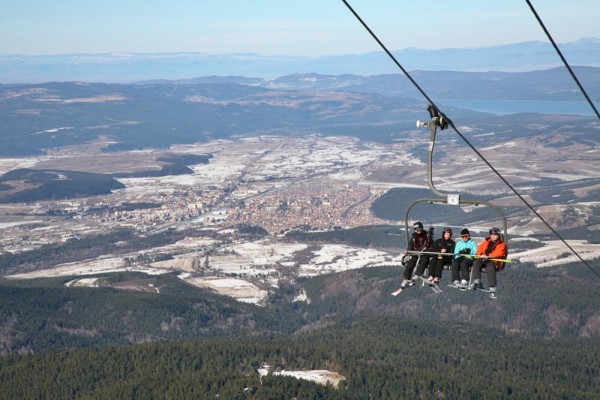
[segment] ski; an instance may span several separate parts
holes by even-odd
[[[429,283],[428,285],[434,293],[439,293],[437,294],[443,293],[443,291],[439,286],[438,284],[433,283]]]
[[[439,286],[439,285],[428,281],[428,279],[420,276],[417,277],[423,281],[422,286],[424,287],[426,286],[430,288],[435,293],[443,293],[443,291]],[[416,285],[413,283],[406,286],[402,286],[395,291],[390,294],[393,296],[397,296],[402,293],[402,291],[408,287]]]
[[[402,286],[395,291],[390,294],[393,296],[397,296],[402,293],[402,291],[409,287],[414,285],[414,283],[406,286]]]
[[[490,299],[497,299],[498,297],[497,295],[496,297],[496,292],[495,290],[493,291],[489,289],[478,289],[474,287],[473,286],[473,290],[477,290],[478,291],[487,293],[490,297]]]
[[[415,281],[410,281],[406,286],[402,286],[395,291],[391,293],[392,296],[396,296],[400,294],[405,289],[411,286],[417,285]]]
[[[472,287],[462,285],[448,284],[448,287],[450,287],[461,290],[462,291],[470,290],[474,290],[483,292],[488,293],[490,298],[493,299],[497,299],[496,292],[488,289],[479,289]]]
[[[457,284],[459,285],[452,284],[448,284],[448,286],[453,288],[458,289],[462,291],[465,291],[469,289],[469,287],[465,285]]]
[[[430,287],[433,292],[436,293],[443,293],[443,292],[439,286],[439,285],[429,281],[427,278],[420,276],[418,276],[423,282],[422,286],[426,286]]]
[[[415,283],[413,281],[405,286],[404,285],[399,288],[395,291],[390,294],[393,296],[397,296],[405,289],[411,286],[415,285]]]
[[[474,288],[473,289],[473,290],[480,291],[487,293],[491,299],[497,299],[497,296],[495,291],[492,291],[488,289]]]

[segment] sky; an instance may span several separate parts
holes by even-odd
[[[158,52],[196,52],[212,54],[241,53],[256,53],[266,55],[321,56],[326,55],[359,54],[380,50],[379,46],[351,13],[342,0],[55,0],[0,0],[0,54],[44,55],[57,54],[123,52],[151,53]],[[412,1],[390,0],[348,0],[348,2],[391,51],[412,47],[426,49],[484,47],[534,40],[548,41],[525,0],[426,0]],[[600,0],[530,0],[557,43],[572,42],[584,37],[600,37]]]

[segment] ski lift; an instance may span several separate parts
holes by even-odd
[[[408,208],[405,215],[405,233],[406,243],[408,244],[410,239],[408,223],[410,210],[417,204],[425,202],[430,204],[437,203],[435,204],[455,205],[459,206],[464,205],[473,205],[477,206],[481,204],[488,206],[495,210],[503,222],[504,232],[503,240],[508,243],[507,223],[506,218],[502,211],[496,206],[490,202],[478,200],[463,200],[459,193],[444,193],[436,189],[433,183],[432,174],[432,169],[433,151],[435,144],[436,133],[438,126],[442,131],[448,127],[450,120],[444,114],[439,112],[433,105],[429,105],[427,109],[431,118],[430,122],[417,121],[415,126],[429,128],[430,133],[430,137],[428,153],[428,183],[431,190],[438,198],[419,199],[413,202]]]

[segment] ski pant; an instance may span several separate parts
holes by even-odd
[[[416,274],[422,276],[424,272],[425,268],[427,268],[429,259],[429,255],[419,255],[421,256],[412,255],[406,264],[405,270],[403,275],[404,279],[411,279],[414,268],[417,266]],[[417,265],[418,262],[418,267]]]
[[[435,256],[430,258],[429,265],[429,276],[437,277],[441,279],[444,265],[450,264],[450,258],[446,256],[439,257]]]
[[[472,272],[472,276],[473,280],[481,280],[481,269],[485,266],[488,279],[488,285],[491,289],[491,287],[496,287],[497,282],[496,281],[496,264],[492,261],[487,261],[478,259],[473,262]]]
[[[473,259],[461,258],[463,259],[454,259],[451,265],[452,277],[452,281],[460,280],[464,280],[469,281],[469,275],[470,269],[473,264]]]

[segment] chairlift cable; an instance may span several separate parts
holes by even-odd
[[[594,104],[579,81],[574,72],[560,50],[547,29],[544,24],[540,17],[531,3],[530,0],[526,0],[527,3],[538,22],[548,38],[552,44],[555,50],[561,59],[577,85],[591,107],[594,111],[599,120],[600,119],[600,115]]]
[[[565,246],[587,267],[600,279],[600,274],[585,261],[581,256],[533,207],[496,169],[456,127],[450,119],[446,118],[449,124],[452,128],[459,136],[485,163],[505,184],[546,226],[552,233],[558,237]],[[440,115],[445,115],[441,111],[412,77],[408,72],[385,46],[376,35],[356,12],[346,0],[341,0],[356,18],[370,34],[374,39],[419,91],[432,106],[439,111]]]
[[[357,19],[386,53],[399,68],[413,84],[422,95],[428,100],[429,104],[433,105],[437,109],[438,109],[433,102],[426,93],[410,75],[403,67],[386,47],[362,19],[349,4],[346,0],[342,0],[344,3]]]

